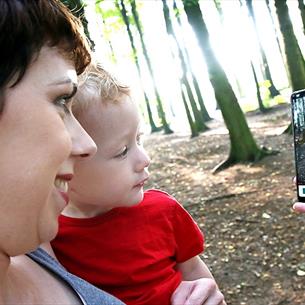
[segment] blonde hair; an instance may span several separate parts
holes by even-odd
[[[73,106],[73,112],[77,115],[87,110],[91,103],[110,103],[117,102],[121,99],[122,95],[126,95],[130,96],[130,87],[120,82],[109,72],[104,69],[101,64],[97,63],[92,63],[86,70],[79,78],[79,84],[77,93],[75,97],[75,102]]]

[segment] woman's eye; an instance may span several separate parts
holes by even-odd
[[[126,156],[128,151],[128,150],[127,146],[125,146],[123,151],[117,155],[116,154],[116,158],[121,158]]]
[[[70,105],[69,105],[71,101],[71,97],[69,96],[63,96],[59,98],[55,101],[55,105],[63,109],[65,113],[66,114],[70,113]]]

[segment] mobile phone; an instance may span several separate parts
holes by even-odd
[[[295,161],[296,173],[297,193],[297,197],[299,202],[305,202],[305,89],[303,89],[292,93],[291,97],[292,115],[292,123],[294,143]]]

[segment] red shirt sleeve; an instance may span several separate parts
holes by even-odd
[[[203,252],[204,248],[204,238],[203,234],[198,226],[188,212],[176,201],[175,207],[173,211],[173,225],[176,244],[176,259],[177,263],[181,263]]]

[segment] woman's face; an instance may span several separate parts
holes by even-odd
[[[40,243],[51,240],[57,233],[57,219],[66,203],[66,190],[67,181],[72,178],[75,159],[94,154],[96,149],[94,142],[85,132],[70,112],[71,104],[68,97],[74,93],[77,78],[73,64],[60,53],[57,48],[43,47],[38,57],[27,70],[23,78],[16,86],[6,89],[4,98],[5,102],[4,110],[0,116],[0,141],[1,145],[0,166],[0,250],[11,256],[23,253],[36,248]]]

